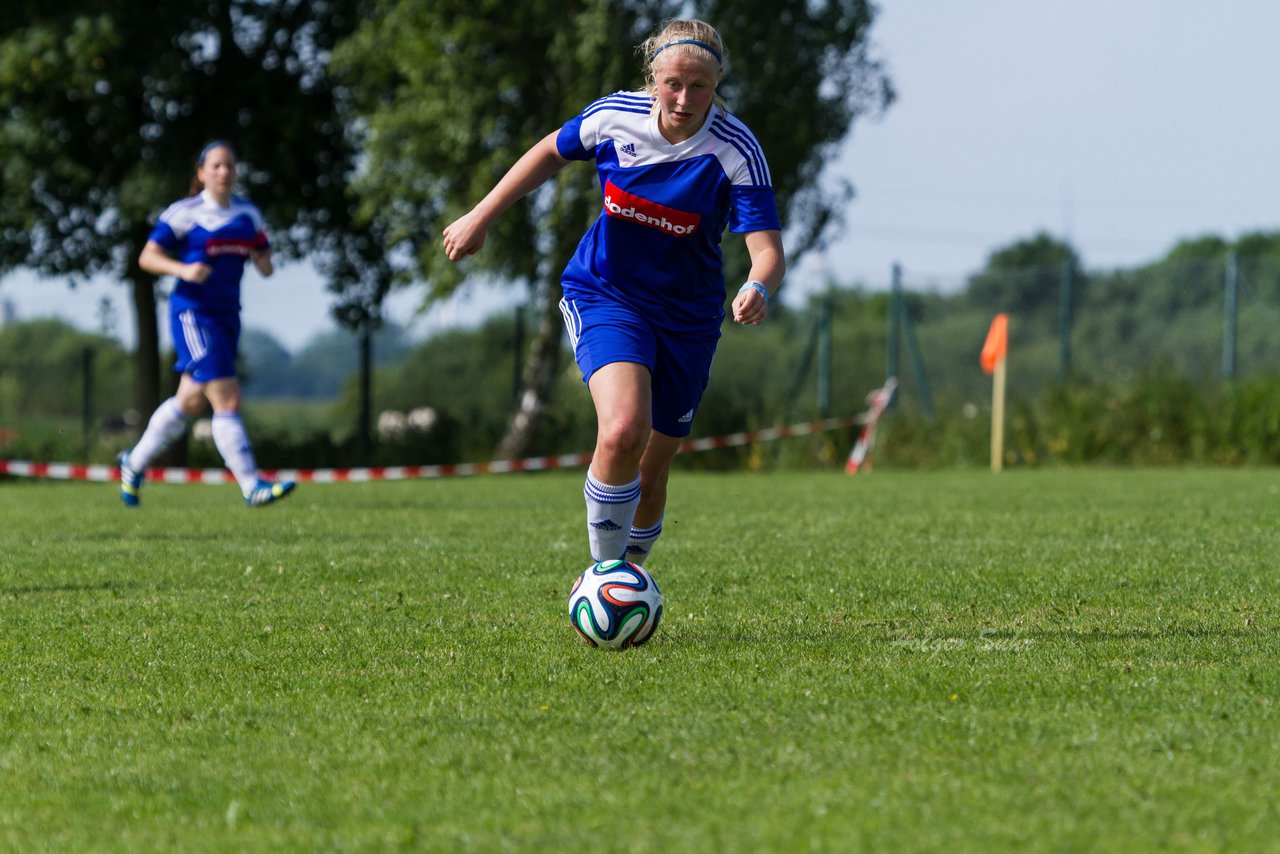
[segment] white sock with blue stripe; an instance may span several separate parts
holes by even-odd
[[[139,471],[145,470],[154,458],[162,452],[187,430],[188,420],[174,397],[170,397],[158,406],[137,444],[129,452],[129,467]]]
[[[255,459],[239,413],[235,412],[222,412],[213,414],[212,423],[212,433],[215,444],[227,467],[232,473],[246,497],[258,481],[258,471]]]
[[[646,528],[637,528],[633,526],[630,531],[629,540],[626,551],[626,560],[642,566],[662,532],[663,517],[660,516],[656,524]]]
[[[587,528],[592,559],[597,562],[622,559],[626,551],[631,529],[631,524],[640,500],[640,480],[638,476],[630,483],[622,485],[608,485],[597,480],[588,472],[584,489],[587,512]]]

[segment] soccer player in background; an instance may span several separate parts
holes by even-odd
[[[481,249],[492,220],[516,201],[538,188],[572,160],[595,160],[604,207],[564,270],[561,308],[581,372],[593,400],[598,426],[596,445],[584,488],[591,559],[643,562],[661,534],[670,469],[681,442],[688,434],[708,379],[723,320],[726,294],[720,245],[723,229],[743,234],[751,262],[749,276],[732,301],[732,317],[739,324],[758,325],[767,316],[769,296],[781,282],[785,266],[777,209],[765,156],[751,131],[730,113],[715,92],[725,73],[726,50],[715,28],[698,20],[672,20],[639,47],[647,83],[643,90],[605,95],[527,151],[477,206],[443,230],[443,246],[454,262]]]
[[[177,279],[169,300],[171,332],[177,356],[175,370],[181,374],[177,392],[157,408],[138,443],[119,457],[121,499],[126,506],[137,507],[146,469],[155,457],[186,431],[190,420],[204,413],[206,399],[213,409],[212,432],[215,445],[239,485],[247,505],[255,507],[270,504],[288,495],[295,488],[293,481],[273,482],[260,479],[255,459],[239,413],[241,397],[235,367],[240,329],[240,285],[246,261],[251,261],[263,277],[273,274],[271,253],[261,213],[250,201],[233,195],[237,172],[237,158],[228,143],[214,140],[199,153],[188,197],[169,206],[160,216],[139,257],[140,268],[157,276],[170,275]]]

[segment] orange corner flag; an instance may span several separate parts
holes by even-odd
[[[983,371],[987,374],[993,374],[998,363],[1005,358],[1007,351],[1007,340],[1008,316],[1004,313],[1000,313],[994,318],[981,352],[980,360]]]

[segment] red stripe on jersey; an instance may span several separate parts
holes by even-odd
[[[242,239],[210,237],[205,243],[205,258],[224,256],[249,257],[255,246],[255,241]]]
[[[633,221],[645,226],[657,229],[673,236],[686,237],[694,234],[700,224],[701,214],[688,212],[665,206],[632,194],[620,189],[610,181],[606,181],[604,195],[604,208],[609,217]]]

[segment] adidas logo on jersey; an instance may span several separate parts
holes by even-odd
[[[636,157],[636,148],[634,143],[625,143],[620,148],[622,153],[630,157]]]

